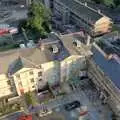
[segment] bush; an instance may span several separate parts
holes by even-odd
[[[33,2],[30,7],[29,10],[28,15],[28,19],[26,20],[22,20],[19,25],[19,28],[20,32],[24,32],[22,30],[23,27],[28,34],[29,32],[28,36],[30,33],[30,37],[36,37],[35,38],[35,40],[39,38],[45,38],[51,30],[51,22],[50,24],[51,18],[51,12],[46,8],[45,7],[41,2],[35,3]],[[31,35],[32,33],[32,36]]]

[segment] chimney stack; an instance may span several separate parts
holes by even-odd
[[[98,13],[101,14],[101,10],[99,9],[98,8]]]
[[[85,2],[84,5],[87,6],[87,2]]]

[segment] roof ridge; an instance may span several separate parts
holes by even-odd
[[[39,68],[37,64],[36,64],[30,60],[22,56],[21,55],[21,59],[22,59],[31,64],[37,68]]]
[[[84,4],[88,2],[83,3],[77,0],[74,0],[74,1],[79,3],[85,7],[86,7],[95,12],[102,16],[106,16],[102,13],[100,13],[96,10],[91,7],[90,7],[87,5]]]
[[[100,53],[105,57],[108,55],[95,43],[93,43],[93,46],[98,50],[99,50]]]

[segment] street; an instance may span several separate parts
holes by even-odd
[[[44,105],[48,108],[53,109],[53,111],[58,111],[60,113],[64,114],[64,115],[66,118],[66,120],[73,120],[79,117],[79,114],[77,114],[76,110],[71,110],[73,111],[69,112],[65,110],[64,109],[64,104],[77,100],[81,102],[82,106],[87,106],[89,114],[92,120],[111,120],[111,112],[108,107],[107,105],[102,105],[100,100],[98,98],[96,94],[94,92],[93,96],[90,90],[89,91],[89,92],[86,96],[86,91],[81,90],[81,85],[76,85],[78,86],[74,86],[74,91],[71,92],[71,94],[66,95],[62,97],[57,98],[54,100],[50,101],[46,104]]]

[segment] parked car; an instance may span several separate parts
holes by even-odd
[[[81,106],[80,102],[78,101],[73,101],[73,102],[65,104],[64,106],[65,110],[70,111]]]
[[[88,76],[82,76],[81,75],[80,80],[89,79]]]

